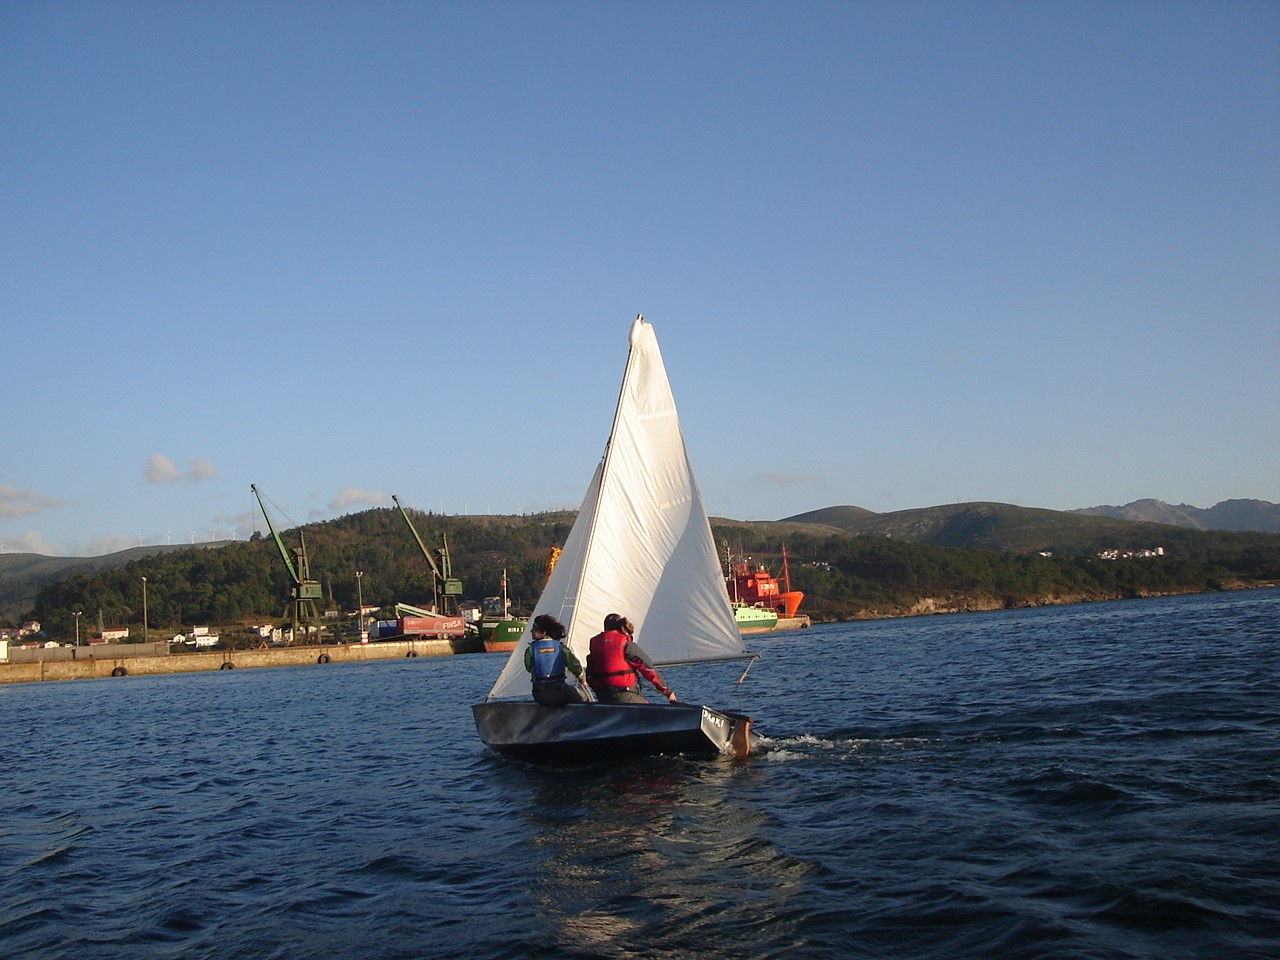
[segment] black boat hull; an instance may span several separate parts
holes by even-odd
[[[530,760],[591,761],[653,755],[741,756],[751,752],[750,718],[704,706],[683,704],[661,705],[584,703],[549,708],[530,701],[494,701],[473,705],[474,720],[481,738],[490,748],[509,756]]]

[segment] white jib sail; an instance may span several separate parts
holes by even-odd
[[[652,326],[637,318],[630,332],[630,350],[610,439],[556,566],[536,606],[534,616],[549,612],[567,626],[569,645],[584,666],[590,638],[601,631],[606,614],[621,613],[635,624],[637,642],[657,664],[727,659],[746,655],[729,602],[706,511],[689,463],[668,379]],[[488,698],[528,697],[531,682],[522,662],[530,634],[528,626],[491,691]]]

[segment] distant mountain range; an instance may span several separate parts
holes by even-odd
[[[789,517],[781,523],[820,524],[848,533],[886,537],[937,546],[986,548],[1019,552],[1052,550],[1078,552],[1098,549],[1166,546],[1192,530],[1206,536],[1212,532],[1267,533],[1280,532],[1280,506],[1260,501],[1226,501],[1209,510],[1163,505],[1165,512],[1149,507],[1129,515],[1112,515],[1104,511],[1123,511],[1160,501],[1140,501],[1123,508],[1101,507],[1087,510],[1059,511],[987,502],[952,504],[879,514],[856,506],[834,506]],[[1212,515],[1212,527],[1206,518]]]
[[[1185,504],[1173,505],[1154,499],[1141,499],[1122,506],[1098,506],[1070,511],[1074,513],[1125,520],[1168,524],[1202,530],[1280,532],[1280,505],[1255,499],[1237,499],[1223,501],[1208,509],[1199,508]]]
[[[1162,524],[1199,530],[1280,533],[1280,505],[1264,501],[1239,499],[1223,501],[1208,510],[1183,504],[1175,506],[1153,499],[1143,499],[1121,506],[1099,506],[1068,511],[1057,511],[995,503],[964,503],[892,512],[881,514],[857,506],[833,506],[785,518],[785,522],[818,523],[857,533],[884,534],[918,542],[956,541],[944,545],[975,546],[972,538],[984,528],[1012,522],[1021,527],[1055,527],[1062,531],[1095,531],[1099,528],[1077,518],[1096,517],[1129,522]],[[937,537],[942,530],[949,530],[954,536]]]

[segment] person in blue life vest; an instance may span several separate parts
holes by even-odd
[[[662,680],[649,657],[634,641],[634,625],[624,616],[616,613],[606,616],[604,623],[604,631],[591,639],[587,662],[587,681],[600,703],[630,703],[647,704],[648,700],[640,693],[639,678],[643,677],[671,703],[676,703],[676,695]]]
[[[530,642],[525,651],[524,664],[532,677],[532,690],[535,701],[543,706],[561,706],[566,704],[589,702],[590,698],[585,691],[586,679],[580,662],[562,641],[566,635],[566,629],[556,618],[548,614],[536,616],[531,627]],[[575,686],[566,682],[566,671],[577,677],[582,686]]]

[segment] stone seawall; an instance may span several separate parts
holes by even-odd
[[[811,621],[809,616],[805,615],[800,615],[792,617],[780,617],[776,625],[772,632],[806,629],[811,626]]]
[[[140,656],[79,656],[75,659],[42,659],[37,661],[0,663],[0,684],[11,683],[171,674],[202,671],[294,666],[409,658],[420,656],[436,656],[484,651],[478,640],[419,639],[353,644],[284,647],[200,653]]]

